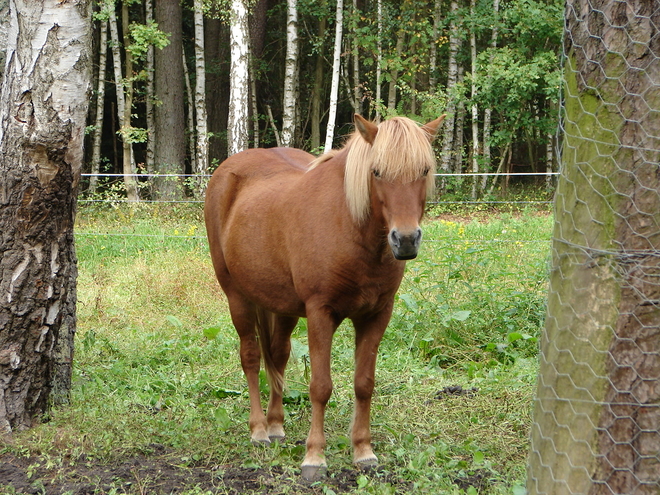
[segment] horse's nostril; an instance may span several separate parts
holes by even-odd
[[[393,229],[390,233],[390,238],[391,242],[394,246],[399,247],[401,244],[401,237],[397,230]]]

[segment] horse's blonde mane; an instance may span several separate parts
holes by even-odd
[[[368,217],[370,208],[370,193],[371,175],[375,169],[383,180],[407,183],[418,179],[427,173],[427,195],[432,195],[435,183],[434,176],[436,165],[435,157],[427,132],[410,119],[403,117],[394,117],[379,124],[377,133],[372,145],[368,143],[356,129],[344,147],[348,149],[345,173],[345,194],[351,214],[356,222],[361,223]]]

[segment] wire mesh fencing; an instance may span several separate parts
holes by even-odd
[[[660,494],[660,244],[660,0],[567,0],[565,10],[564,61],[565,72],[562,123],[563,144],[560,175],[555,198],[555,220],[546,328],[541,339],[540,371],[532,426],[527,488],[528,494]]]

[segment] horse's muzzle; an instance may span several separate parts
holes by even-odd
[[[416,258],[421,244],[422,236],[422,231],[419,227],[410,232],[403,233],[396,228],[393,228],[388,235],[388,242],[392,250],[394,257],[398,260],[408,260]]]

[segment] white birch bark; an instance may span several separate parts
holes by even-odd
[[[478,110],[478,106],[475,100],[477,95],[476,79],[477,75],[477,62],[476,39],[476,28],[474,24],[475,8],[475,0],[470,0],[470,11],[472,19],[470,31],[471,67],[471,95],[472,103],[471,107],[472,127],[472,171],[475,175],[479,172],[479,143]],[[471,195],[472,199],[477,199],[478,176],[476,175],[472,179],[472,186]]]
[[[107,41],[108,21],[101,21],[100,26],[99,55],[99,63],[95,122],[92,148],[91,173],[88,191],[92,196],[96,191],[100,169],[101,155],[101,144],[104,116],[105,88],[107,53]]]
[[[228,127],[228,154],[232,155],[248,148],[248,89],[249,85],[248,76],[248,69],[249,63],[247,9],[244,0],[232,0],[231,5],[230,40],[231,67],[230,72],[230,93]]]
[[[337,0],[336,15],[336,22],[335,31],[332,76],[330,98],[330,102],[324,149],[326,153],[331,150],[334,138],[334,130],[336,118],[340,72],[340,61],[342,42],[343,20],[343,0]]]
[[[451,166],[454,135],[454,130],[456,106],[452,97],[451,92],[456,83],[458,70],[457,59],[457,55],[460,43],[458,36],[458,29],[455,18],[458,8],[458,4],[457,0],[452,0],[450,6],[451,14],[453,18],[450,29],[450,51],[448,65],[448,73],[447,92],[450,96],[448,99],[447,110],[447,117],[444,123],[445,127],[441,158],[441,172],[449,172]],[[443,188],[446,181],[442,180]]]
[[[42,0],[11,0],[9,9],[10,25],[7,38],[7,57],[0,101],[0,245],[0,390],[0,431],[4,433],[25,429],[40,421],[51,405],[68,403],[71,380],[74,336],[76,327],[76,289],[77,269],[73,233],[78,185],[84,158],[84,135],[91,85],[91,2],[84,0]]]
[[[283,103],[283,111],[281,141],[282,146],[288,147],[293,145],[295,130],[296,106],[296,79],[298,59],[297,5],[297,0],[287,0],[287,39],[285,65],[285,73]]]
[[[194,0],[195,47],[195,67],[196,79],[195,87],[196,151],[196,164],[195,173],[199,175],[197,183],[197,192],[200,197],[202,196],[207,182],[204,175],[208,173],[208,140],[205,81],[206,77],[204,47],[204,27],[203,4],[203,0]]]

